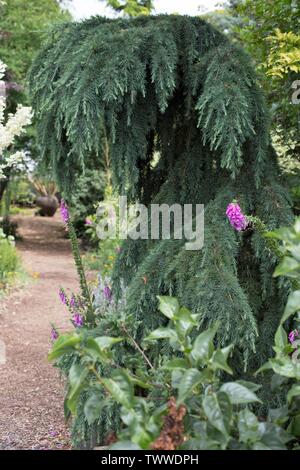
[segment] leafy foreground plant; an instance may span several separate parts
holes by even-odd
[[[240,380],[223,382],[221,372],[231,375],[232,371],[227,362],[233,347],[215,348],[214,340],[219,324],[199,334],[193,341],[192,337],[197,323],[197,315],[193,315],[187,308],[180,307],[176,299],[169,297],[159,297],[159,308],[162,314],[169,319],[169,325],[155,330],[145,339],[145,343],[162,340],[168,340],[176,355],[171,359],[163,359],[155,369],[139,345],[135,345],[147,366],[142,373],[119,367],[114,348],[116,344],[130,342],[129,337],[87,336],[84,332],[60,336],[55,343],[49,357],[52,361],[69,354],[73,356],[73,364],[69,372],[69,388],[65,407],[75,415],[80,396],[88,388],[95,390],[84,405],[85,416],[90,424],[98,420],[103,410],[113,402],[118,403],[121,411],[122,427],[118,436],[119,441],[111,447],[117,449],[156,449],[173,450],[177,448],[184,449],[285,449],[287,444],[294,445],[296,433],[293,437],[290,432],[295,432],[295,417],[289,420],[288,409],[271,411],[266,421],[259,420],[251,410],[253,404],[260,402],[255,392],[261,387],[254,383]],[[286,355],[289,350],[287,338],[281,326],[275,337],[275,350],[277,354],[284,357],[285,364],[293,365],[294,375],[287,375],[291,378],[300,379],[300,364],[294,364],[292,359]],[[292,387],[287,395],[290,404],[300,393],[300,383]],[[276,373],[277,357],[264,367],[272,367]],[[285,381],[286,371],[280,371],[281,382]]]
[[[287,304],[278,329],[275,336],[275,357],[270,359],[259,371],[264,371],[270,369],[275,373],[272,379],[274,388],[283,386],[287,382],[288,389],[286,397],[287,401],[286,405],[279,409],[275,410],[277,416],[276,421],[287,424],[287,430],[295,436],[299,441],[300,435],[300,340],[299,335],[300,313],[300,218],[297,218],[292,228],[282,228],[274,232],[268,234],[269,238],[281,241],[282,260],[277,267],[274,274],[275,277],[282,276],[288,277],[291,281],[293,289],[288,298]],[[293,319],[292,329],[287,337],[283,324],[289,320],[292,315]]]
[[[73,253],[80,280],[81,296],[68,299],[64,290],[60,291],[61,300],[73,314],[72,322],[77,332],[59,336],[57,329],[52,329],[53,349],[49,356],[66,373],[68,389],[65,404],[66,415],[73,413],[76,433],[81,429],[83,441],[93,428],[97,431],[95,436],[102,439],[112,431],[117,431],[119,442],[113,448],[193,449],[284,449],[288,445],[295,448],[299,434],[299,392],[300,366],[294,351],[298,330],[293,330],[289,335],[290,345],[282,325],[275,335],[275,356],[259,372],[271,369],[276,373],[271,382],[271,387],[287,394],[287,405],[271,411],[264,421],[253,413],[255,405],[260,402],[256,394],[261,385],[244,380],[228,381],[228,376],[233,373],[228,361],[233,346],[215,348],[217,331],[223,326],[217,322],[209,329],[196,336],[199,323],[199,316],[180,306],[176,298],[159,296],[160,309],[169,325],[154,330],[139,344],[130,333],[136,320],[134,316],[128,315],[125,305],[114,299],[107,281],[101,282],[92,295],[86,281],[75,232],[66,205],[62,202],[61,211],[72,245]],[[299,258],[300,219],[292,229],[284,229],[270,234],[267,243],[282,259],[274,275],[285,274],[292,278],[292,285],[296,288],[299,283]],[[232,226],[238,231],[250,223],[263,232],[265,228],[259,220],[244,215],[237,203],[228,205],[227,215]],[[300,305],[299,291],[295,290],[290,295],[281,324],[298,310]],[[276,239],[284,240],[282,248]],[[170,358],[170,348],[175,356]],[[115,433],[109,440],[116,439]]]
[[[269,234],[267,242],[280,250],[281,262],[275,272],[275,276],[284,275],[291,278],[294,289],[289,296],[285,311],[275,337],[274,356],[257,373],[273,370],[270,386],[273,390],[285,394],[286,400],[280,408],[270,409],[267,418],[258,418],[253,411],[260,401],[257,395],[260,385],[245,380],[228,381],[232,371],[228,363],[233,349],[232,345],[224,348],[215,347],[217,329],[223,326],[218,324],[196,336],[198,316],[181,306],[175,298],[159,296],[160,310],[170,324],[155,330],[139,345],[129,332],[132,319],[124,314],[124,306],[113,301],[111,292],[107,285],[101,286],[106,298],[96,295],[93,300],[94,326],[85,321],[73,334],[57,336],[49,358],[68,374],[68,390],[65,403],[66,416],[72,413],[76,421],[83,417],[90,427],[98,427],[102,431],[118,431],[118,435],[113,434],[113,440],[119,440],[111,447],[117,449],[254,449],[299,449],[300,427],[300,376],[298,316],[291,332],[287,335],[282,325],[300,310],[300,290],[298,290],[300,274],[300,218],[292,228],[280,230]],[[235,205],[228,215],[232,224],[245,221],[239,209]],[[157,351],[156,359],[152,363],[147,354],[149,345]],[[165,353],[165,346],[173,350],[174,357],[170,358]],[[66,208],[65,221],[72,226]],[[105,429],[103,418],[109,422]],[[280,247],[277,242],[278,238],[283,242]]]

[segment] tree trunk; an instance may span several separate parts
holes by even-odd
[[[9,181],[9,175],[6,176],[8,177],[4,180],[0,180],[0,203],[2,199],[2,198]]]

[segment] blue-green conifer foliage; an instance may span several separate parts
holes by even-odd
[[[257,216],[271,229],[291,222],[290,202],[287,193],[281,185],[276,155],[270,143],[268,111],[249,56],[206,22],[198,18],[174,15],[113,20],[97,17],[78,23],[68,23],[54,30],[33,64],[29,80],[32,99],[38,123],[38,131],[44,160],[51,164],[62,187],[71,189],[76,183],[76,173],[93,154],[101,156],[103,145],[103,128],[108,137],[114,186],[120,194],[126,194],[131,202],[154,203],[205,204],[205,242],[202,251],[186,251],[183,240],[129,240],[124,242],[114,270],[114,296],[118,295],[120,280],[127,286],[127,310],[136,319],[133,333],[138,340],[163,321],[157,310],[157,295],[173,295],[194,312],[200,314],[198,327],[203,328],[220,319],[219,339],[223,345],[235,343],[235,371],[255,369],[267,359],[286,298],[285,289],[272,275],[277,260],[267,247],[265,239],[254,230],[236,233],[225,218],[226,206],[236,198],[245,213]]]

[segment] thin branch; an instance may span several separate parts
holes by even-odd
[[[154,370],[154,367],[148,358],[145,353],[134,339],[129,333],[125,327],[124,325],[122,328],[122,329],[131,341],[135,347],[141,354],[151,369]]]

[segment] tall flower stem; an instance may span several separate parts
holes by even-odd
[[[67,223],[68,232],[71,243],[72,251],[77,271],[79,278],[81,290],[82,295],[87,305],[87,312],[86,319],[89,324],[94,325],[94,312],[90,292],[88,286],[80,252],[76,232],[69,217]]]

